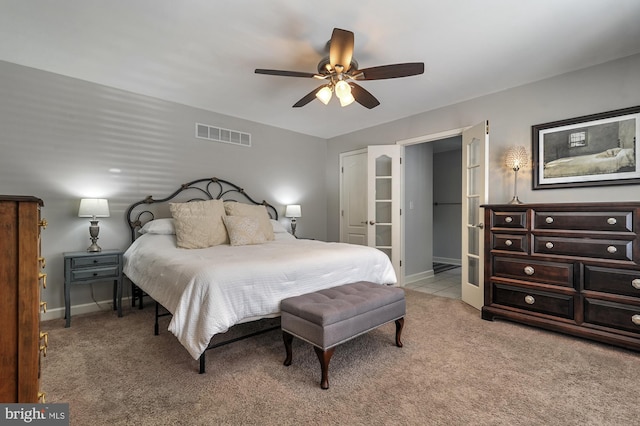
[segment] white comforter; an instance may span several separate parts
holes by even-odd
[[[296,239],[288,234],[276,234],[276,240],[258,245],[237,246],[223,245],[202,249],[181,249],[176,247],[175,235],[145,234],[138,238],[124,254],[124,271],[127,277],[173,314],[169,329],[196,360],[204,352],[214,334],[221,333],[236,324],[279,314],[280,301],[285,298],[357,281],[369,281],[381,284],[396,284],[396,276],[388,257],[377,249],[356,245]]]

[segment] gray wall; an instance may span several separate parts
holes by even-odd
[[[433,269],[432,268],[433,252],[431,244],[424,244],[433,240],[433,146],[429,143],[406,146],[404,159],[405,173],[405,194],[403,211],[405,231],[404,245],[406,249],[404,255],[405,274],[409,276]]]
[[[149,195],[159,198],[169,195],[182,183],[200,178],[217,176],[240,185],[256,200],[265,200],[277,206],[281,216],[287,203],[301,204],[303,216],[298,222],[298,235],[325,240],[326,232],[325,140],[178,104],[168,102],[0,61],[0,194],[36,195],[44,200],[43,215],[50,224],[42,234],[42,251],[47,260],[48,285],[42,297],[47,302],[51,317],[57,315],[64,306],[63,291],[63,252],[84,250],[89,244],[88,219],[77,217],[79,199],[86,197],[106,197],[110,202],[111,217],[100,220],[100,247],[126,249],[130,235],[123,215],[128,205]],[[252,133],[252,148],[247,148],[194,138],[196,122]],[[89,286],[73,287],[72,305],[92,304],[92,299],[109,301],[111,288],[108,283],[94,285],[93,297]],[[119,173],[109,172],[114,168],[120,169]]]
[[[505,168],[502,161],[506,148],[513,145],[523,145],[531,150],[531,129],[532,125],[633,106],[640,105],[640,54],[485,96],[331,139],[328,142],[326,172],[328,195],[327,215],[328,225],[328,239],[334,241],[339,240],[339,153],[362,148],[368,145],[387,144],[469,126],[486,120],[490,121],[489,176],[489,201],[494,203],[507,202],[512,198],[513,172]],[[638,200],[639,185],[563,189],[531,190],[531,168],[519,172],[519,198],[526,202],[561,202]],[[383,102],[380,108],[393,108],[392,104]]]
[[[462,167],[461,163],[462,151],[458,149],[434,154],[433,163],[433,195],[434,203],[439,203],[433,206],[433,255],[434,261],[451,262],[460,262],[461,254],[462,216],[461,212],[462,190]]]

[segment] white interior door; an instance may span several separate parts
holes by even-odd
[[[464,131],[462,135],[462,176],[462,190],[463,194],[462,203],[462,300],[478,309],[482,307],[483,303],[484,285],[483,281],[484,267],[482,256],[484,251],[483,224],[483,209],[479,206],[487,202],[488,188],[488,168],[487,164],[489,136],[488,131],[488,122],[482,122]]]
[[[368,245],[368,222],[367,189],[367,149],[341,154],[341,220],[340,241],[360,245]]]
[[[401,145],[374,145],[367,148],[368,163],[367,167],[368,245],[379,249],[387,254],[391,261],[398,279],[398,285],[402,285],[401,254],[401,151]]]

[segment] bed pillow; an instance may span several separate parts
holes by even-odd
[[[258,220],[259,225],[267,240],[270,241],[274,240],[274,234],[273,227],[270,221],[270,217],[266,208],[264,205],[251,205],[238,202],[228,202],[230,201],[224,203],[224,207],[225,211],[228,216],[237,216],[252,217]]]
[[[273,219],[270,219],[270,220],[274,234],[281,233],[288,233],[287,229],[279,222]]]
[[[261,229],[259,221],[256,218],[247,216],[225,216],[224,221],[229,237],[230,245],[235,246],[261,244],[267,242],[266,237]]]
[[[145,233],[154,234],[167,234],[165,235],[175,234],[174,219],[166,219],[155,219],[148,222],[138,231],[141,234],[147,234]]]
[[[228,237],[223,221],[225,214],[224,206],[222,200],[209,200],[205,201],[195,201],[183,203],[169,203],[171,213],[173,217],[176,233],[176,239],[178,247],[190,249],[204,248],[228,243]]]

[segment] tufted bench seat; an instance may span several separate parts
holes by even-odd
[[[313,345],[321,365],[321,389],[328,389],[328,366],[336,346],[389,322],[396,321],[396,345],[402,348],[401,336],[406,308],[405,295],[403,289],[363,281],[340,286],[281,300],[281,324],[286,352],[285,367],[292,364],[292,341],[295,336]]]

